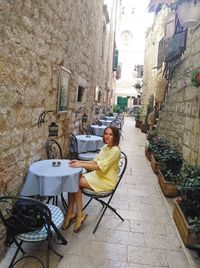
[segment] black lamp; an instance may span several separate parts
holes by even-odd
[[[82,122],[87,122],[88,116],[85,114],[83,114],[82,118]]]
[[[49,136],[48,134],[49,138],[51,136],[56,136],[57,137],[58,136],[58,132],[59,128],[57,124],[54,122],[50,122],[52,123],[48,126]]]

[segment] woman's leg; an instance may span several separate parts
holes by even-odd
[[[75,222],[74,232],[78,232],[82,224],[86,217],[82,210],[82,195],[81,188],[86,188],[91,189],[91,188],[87,182],[85,178],[86,177],[81,176],[80,179],[79,184],[79,188],[78,192],[75,193],[75,200],[77,212],[76,223]]]
[[[72,220],[74,220],[76,216],[73,210],[74,209],[75,195],[74,193],[68,193],[68,210],[64,220],[63,227],[62,227],[64,230],[68,228],[71,224]]]
[[[82,195],[81,188],[84,188],[91,189],[91,188],[87,182],[87,181],[84,176],[81,175],[79,182],[79,188],[78,192],[75,193],[75,200],[77,211],[77,216],[81,216],[83,214],[82,209]]]
[[[72,215],[74,214],[74,210],[73,212],[74,208],[75,198],[75,194],[73,193],[68,193],[68,210],[67,215],[71,216]]]

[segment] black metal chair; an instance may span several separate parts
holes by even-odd
[[[100,216],[96,225],[93,231],[93,233],[95,233],[105,213],[107,209],[108,208],[114,212],[123,222],[124,220],[110,204],[110,203],[117,188],[124,174],[127,167],[127,157],[125,153],[123,152],[121,152],[121,156],[119,162],[118,176],[118,180],[116,185],[115,187],[112,191],[102,192],[95,192],[92,190],[84,188],[82,189],[82,193],[90,198],[89,200],[83,208],[83,210],[88,206],[93,199],[94,199],[102,204],[103,208],[101,212]],[[108,196],[109,198],[109,199],[105,201],[101,199],[107,198]]]
[[[63,156],[61,148],[58,142],[53,139],[48,139],[46,143],[46,150],[47,158],[50,159],[63,159]]]
[[[52,139],[48,139],[46,143],[46,151],[47,159],[63,159],[62,149],[61,148],[59,144],[56,140]],[[49,204],[51,200],[53,205],[58,205],[58,196],[49,196],[47,202],[47,204]],[[62,193],[61,196],[61,201],[66,211],[68,207],[64,197]]]
[[[69,134],[70,144],[70,151],[73,155],[73,158],[80,159],[78,160],[83,160],[87,161],[92,160],[94,159],[98,152],[97,151],[93,152],[94,151],[90,151],[83,153],[79,153],[78,150],[78,143],[76,137],[76,136],[72,133]]]
[[[8,267],[9,268],[13,267],[19,262],[24,259],[29,258],[33,258],[39,262],[42,266],[47,268],[49,267],[50,251],[51,251],[61,258],[64,257],[54,249],[53,245],[56,241],[56,239],[61,242],[62,246],[68,243],[58,230],[63,225],[64,218],[63,214],[59,207],[51,205],[46,205],[38,200],[31,198],[19,196],[0,196],[0,218],[6,229],[6,245],[10,246],[13,242],[17,247],[13,257]],[[26,254],[25,249],[21,247],[24,242],[35,243],[40,242],[45,240],[47,241],[46,266],[38,256]],[[23,253],[22,257],[18,257],[18,253],[21,251]]]

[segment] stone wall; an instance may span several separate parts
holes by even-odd
[[[144,75],[142,93],[142,104],[143,108],[142,115],[142,119],[143,123],[144,123],[147,113],[147,107],[149,103],[150,98],[155,95],[156,84],[156,75],[161,72],[162,72],[162,68],[158,69],[156,68],[157,64],[158,48],[159,41],[160,41],[164,34],[164,29],[165,19],[168,13],[168,9],[165,8],[161,10],[161,11],[155,19],[153,24],[151,28],[149,29],[147,34],[146,37],[145,52],[144,57]]]
[[[97,105],[102,113],[102,107],[106,107],[105,84],[111,84],[112,72],[113,49],[115,25],[115,19],[112,5],[111,9],[112,19],[107,23],[103,40],[103,19],[105,15],[103,11],[104,0],[87,1],[61,0],[57,1],[31,0],[1,0],[0,9],[0,128],[0,191],[14,194],[18,191],[30,164],[34,161],[46,158],[45,149],[45,144],[48,137],[48,126],[55,117],[50,115],[49,121],[38,127],[38,118],[43,111],[50,110],[57,111],[57,103],[59,72],[61,64],[71,72],[69,84],[69,107],[66,113],[57,114],[57,122],[59,130],[58,140],[62,148],[65,157],[67,153],[68,139],[68,133],[73,131],[77,133],[82,123],[81,118],[83,113],[88,114],[88,123],[98,117],[93,113]],[[85,103],[77,103],[77,88],[80,80],[84,80],[86,90]],[[102,93],[101,103],[94,103],[95,91],[97,85]],[[104,58],[102,55],[103,49],[106,53]],[[83,105],[83,109],[77,111]]]
[[[178,65],[176,66],[174,75],[170,86],[168,90],[165,102],[160,113],[159,126],[160,133],[167,135],[172,141],[178,144],[181,151],[182,151],[184,160],[191,164],[196,164],[200,165],[200,89],[193,86],[191,82],[191,74],[192,70],[200,69],[200,64],[199,60],[200,56],[200,25],[193,29],[188,29],[187,42],[187,48]]]

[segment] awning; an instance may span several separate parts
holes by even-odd
[[[115,91],[115,95],[117,96],[126,97],[130,96],[131,97],[136,97],[136,99],[138,94],[135,88],[133,87],[131,88],[117,88]]]

